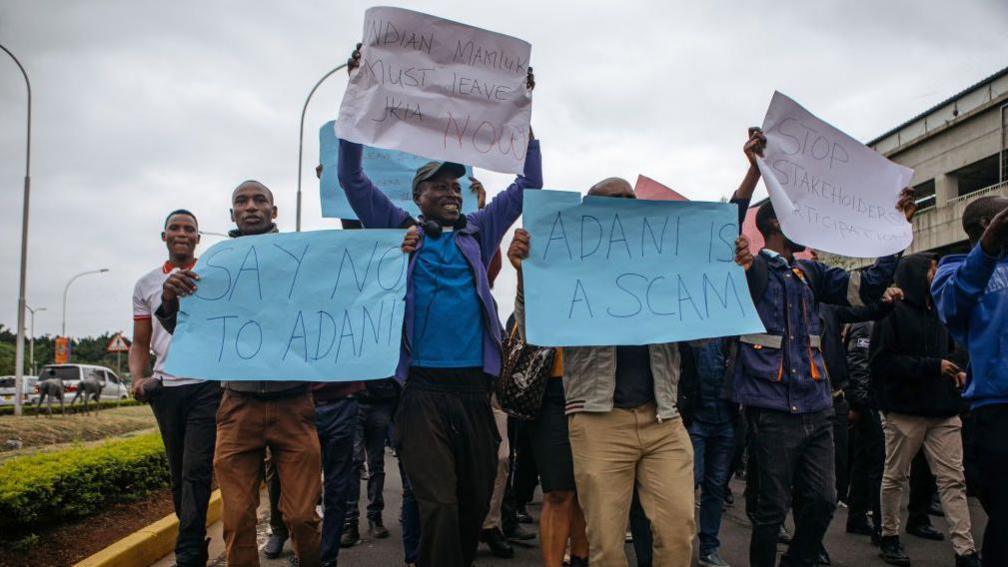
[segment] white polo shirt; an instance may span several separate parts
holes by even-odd
[[[152,320],[152,326],[151,349],[155,355],[156,359],[153,371],[154,377],[160,378],[165,386],[179,386],[199,383],[204,381],[199,379],[175,377],[164,372],[164,365],[167,358],[172,336],[153,315],[160,305],[164,282],[177,268],[168,262],[162,266],[148,273],[139,279],[135,286],[133,296],[133,320]]]

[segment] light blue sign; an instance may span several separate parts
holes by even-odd
[[[433,160],[402,151],[381,149],[365,146],[363,150],[362,168],[371,181],[397,205],[416,218],[420,213],[412,197],[412,180],[418,168]],[[357,218],[338,182],[337,174],[339,141],[335,134],[334,121],[329,121],[320,130],[320,162],[323,166],[320,184],[322,216],[328,218],[353,219]],[[472,185],[469,179],[473,174],[471,166],[466,166],[466,176],[459,179],[463,195],[463,214],[477,211],[477,198],[471,191]]]
[[[524,191],[523,223],[531,236],[530,257],[523,262],[528,342],[543,346],[641,345],[761,332],[765,331],[752,303],[743,269],[734,262],[738,217],[736,205],[706,202],[652,201],[582,196],[575,192],[547,191]]]
[[[271,380],[343,381],[385,378],[394,374],[399,358],[404,306],[407,257],[400,250],[404,230],[335,230],[244,237],[219,243],[204,252],[194,269],[200,277],[196,294],[182,299],[178,322],[166,362],[166,371],[173,375],[216,380]]]

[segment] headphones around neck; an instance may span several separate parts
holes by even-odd
[[[438,222],[434,220],[426,220],[421,217],[421,220],[417,223],[424,229],[424,234],[433,238],[439,238],[443,233],[443,226]],[[454,230],[459,230],[465,228],[467,225],[467,219],[466,215],[460,215],[458,219],[453,223],[452,228]]]

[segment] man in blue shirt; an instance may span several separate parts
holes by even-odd
[[[982,552],[982,565],[1008,565],[1008,485],[1005,480],[1008,476],[1008,197],[987,196],[974,201],[965,208],[962,222],[972,247],[968,254],[947,255],[941,262],[931,286],[931,291],[939,316],[957,342],[968,349],[970,357],[967,382],[963,397],[971,404],[978,466],[980,470],[980,500],[988,516]]]

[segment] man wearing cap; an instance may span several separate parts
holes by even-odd
[[[490,405],[490,385],[501,369],[501,329],[486,273],[505,233],[521,213],[524,189],[542,188],[540,144],[530,133],[523,174],[482,210],[468,215],[461,214],[463,196],[458,179],[466,173],[463,165],[447,162],[431,162],[418,169],[412,184],[414,201],[422,213],[416,220],[394,204],[365,176],[361,165],[362,145],[340,140],[338,178],[353,209],[366,228],[411,228],[403,248],[412,254],[408,269],[402,348],[396,377],[405,384],[396,420],[403,462],[419,504],[422,530],[418,565],[444,567],[467,566],[473,561],[483,520],[487,513],[496,471],[498,436]]]

